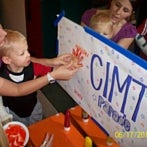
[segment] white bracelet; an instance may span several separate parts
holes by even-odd
[[[49,74],[51,73],[47,73],[47,77],[50,84],[51,82],[51,84],[55,82],[55,79]]]

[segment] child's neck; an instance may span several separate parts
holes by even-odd
[[[7,68],[11,71],[15,73],[19,73],[23,71],[24,67],[18,67],[11,65],[7,65]]]

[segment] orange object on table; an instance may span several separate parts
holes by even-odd
[[[72,122],[79,131],[84,135],[90,136],[94,144],[99,147],[108,147],[108,145],[106,144],[108,137],[106,133],[99,127],[95,123],[90,117],[88,121],[89,122],[83,122],[81,114],[82,114],[82,108],[79,106],[75,106],[77,107],[74,107],[69,110],[71,115],[72,121]],[[114,140],[113,145],[109,146],[111,147],[119,147],[119,146]]]
[[[84,138],[72,124],[70,125],[70,129],[69,131],[65,131],[64,128],[64,114],[60,113],[59,114],[49,117],[36,123],[31,125],[28,127],[30,135],[30,140],[28,144],[28,147],[32,146],[30,144],[35,147],[40,147],[45,136],[45,135],[47,132],[55,134],[54,135],[54,137],[52,147],[62,147],[60,146],[69,147],[83,147],[84,145]]]

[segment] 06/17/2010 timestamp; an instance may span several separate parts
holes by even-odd
[[[147,131],[132,131],[126,132],[120,131],[116,131],[115,134],[115,138],[139,138],[137,139],[141,138],[139,139],[143,138],[147,138]]]

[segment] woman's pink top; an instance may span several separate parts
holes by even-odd
[[[123,25],[123,26],[120,30],[111,40],[115,41],[113,42],[117,42],[121,39],[126,38],[135,38],[136,34],[137,36],[137,31],[136,27],[131,24],[132,23],[127,22],[127,23]],[[96,14],[96,13],[98,9],[94,8],[92,8],[87,10],[86,10],[82,16],[81,22],[85,23],[85,25],[89,26],[90,20],[93,15]]]

